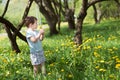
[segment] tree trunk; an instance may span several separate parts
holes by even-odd
[[[13,37],[12,33],[11,32],[9,26],[8,28],[6,24],[5,27],[5,29],[9,38],[11,44],[12,50],[16,52],[16,53],[20,53],[20,50],[16,42],[16,37]]]
[[[102,14],[103,11],[101,9],[101,4],[99,2],[98,7],[97,9],[95,5],[93,5],[94,13],[94,17],[95,23],[100,23],[102,16],[104,13]]]
[[[83,22],[87,14],[87,10],[88,0],[83,0],[83,2],[82,7],[78,16],[76,26],[77,30],[75,34],[74,39],[76,43],[76,44],[81,45],[82,43],[82,32]]]
[[[12,50],[16,51],[17,54],[18,52],[19,54],[20,50],[16,42],[16,36],[13,35],[15,34],[21,39],[26,42],[27,42],[26,37],[21,34],[14,26],[14,25],[7,20],[2,17],[0,17],[0,22],[6,25],[4,26],[10,40],[11,44]],[[12,32],[11,33],[11,31],[12,31]]]
[[[51,19],[46,16],[46,18],[47,22],[50,27],[50,35],[57,34],[58,34],[58,32],[56,28],[57,21],[56,18],[53,18]],[[51,22],[51,20],[52,20],[52,21]]]
[[[75,22],[74,13],[74,9],[67,9],[65,13],[65,17],[68,22],[68,25],[69,29],[75,29]]]
[[[94,15],[94,19],[95,23],[98,23],[97,16],[97,10],[95,5],[93,5]]]
[[[39,11],[42,13],[46,20],[49,26],[50,30],[50,35],[57,34],[58,34],[58,32],[56,28],[56,25],[58,21],[57,16],[55,13],[55,12],[50,1],[42,0],[44,1],[40,0],[35,0],[35,1],[39,7]]]
[[[82,43],[82,30],[83,22],[87,14],[87,9],[91,6],[98,2],[105,1],[107,0],[91,0],[89,3],[88,0],[82,0],[82,7],[78,16],[76,26],[77,30],[74,37],[75,42],[79,45],[83,44]]]

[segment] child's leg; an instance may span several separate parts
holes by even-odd
[[[38,65],[33,65],[34,75],[36,76],[38,72]]]
[[[44,62],[40,64],[40,66],[42,74],[46,75],[45,63]]]

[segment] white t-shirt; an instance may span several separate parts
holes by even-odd
[[[40,32],[36,30],[33,30],[35,31],[28,29],[26,33],[27,42],[28,42],[30,49],[30,53],[38,53],[38,52],[43,50],[41,41],[40,40],[39,38],[36,42],[32,42],[30,39],[30,37],[34,36],[32,37],[38,36],[36,35]]]

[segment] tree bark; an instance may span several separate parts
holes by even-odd
[[[65,17],[68,23],[69,30],[70,29],[75,29],[75,22],[74,13],[74,9],[69,9],[65,11]]]
[[[20,53],[20,50],[16,42],[16,38],[14,36],[13,38],[12,31],[11,33],[9,26],[8,28],[6,24],[5,26],[5,29],[6,31],[11,44],[12,50],[16,52],[16,53]]]
[[[8,0],[5,7],[4,11],[2,15],[3,18],[5,14],[6,14],[8,7],[10,0]]]
[[[58,21],[57,16],[55,12],[54,7],[53,9],[51,2],[53,1],[47,0],[35,0],[36,3],[39,7],[39,11],[42,13],[46,20],[49,26],[50,30],[50,35],[57,34],[58,34],[58,32],[56,28],[56,25]]]
[[[74,37],[75,42],[79,45],[82,44],[82,30],[83,22],[87,14],[87,10],[88,0],[83,0],[82,3],[83,1],[82,6],[82,7],[79,14],[77,19],[77,23],[76,26],[77,30]]]
[[[9,38],[11,43],[11,46],[12,46],[12,50],[16,51],[16,53],[19,53],[20,52],[20,49],[18,47],[17,43],[16,43],[16,37],[13,36],[13,33],[16,33],[17,36],[19,37],[20,39],[22,39],[23,41],[27,42],[26,37],[22,35],[19,31],[14,27],[14,25],[10,22],[2,17],[0,17],[0,21],[1,23],[5,24],[5,29],[6,29]],[[12,29],[12,32],[11,32]],[[12,33],[12,32],[14,32]]]
[[[67,20],[69,29],[75,29],[75,21],[74,14],[75,10],[74,9],[70,9],[68,5],[68,0],[64,0],[64,4],[65,12],[63,13],[66,13],[62,15],[64,15],[66,20]]]
[[[82,7],[78,16],[76,26],[77,30],[75,34],[74,39],[76,43],[76,44],[81,45],[82,43],[82,32],[83,22],[87,14],[87,9],[91,6],[98,2],[105,1],[110,1],[108,0],[91,0],[89,3],[88,0],[82,0]]]
[[[95,5],[93,5],[94,15],[94,19],[95,23],[98,23],[97,16],[97,10]]]

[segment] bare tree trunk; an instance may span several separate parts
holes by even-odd
[[[20,50],[17,44],[16,40],[16,36],[17,36],[24,41],[27,42],[26,37],[24,36],[19,32],[24,24],[24,20],[25,18],[28,14],[30,8],[32,4],[33,0],[29,0],[28,3],[28,5],[27,5],[23,16],[22,21],[18,26],[17,29],[14,27],[14,25],[7,20],[3,18],[7,10],[9,2],[9,0],[8,0],[4,11],[2,15],[2,17],[0,17],[0,22],[4,24],[5,24],[5,29],[8,35],[8,37],[11,43],[12,50],[16,51],[17,54],[18,52],[19,54]],[[11,33],[11,31],[12,31],[12,32]]]
[[[68,0],[64,0],[65,10],[65,14],[62,15],[64,15],[66,20],[67,20],[69,29],[75,29],[75,21],[74,14],[75,10],[74,9],[70,9],[68,5]]]
[[[50,35],[57,34],[58,34],[58,32],[56,28],[56,25],[58,21],[57,15],[56,15],[55,11],[52,6],[52,1],[48,0],[35,0],[36,3],[39,7],[39,11],[42,13],[46,20],[49,26],[50,30]]]
[[[81,9],[77,19],[77,23],[76,26],[77,30],[74,37],[75,42],[80,45],[82,44],[82,30],[83,22],[87,14],[87,10],[88,0],[83,0],[82,8]]]
[[[77,30],[75,34],[74,39],[76,43],[76,44],[81,45],[82,43],[82,32],[83,22],[87,14],[87,9],[91,6],[98,2],[105,1],[109,1],[107,0],[91,0],[89,3],[88,0],[82,0],[82,7],[78,16],[76,26]]]
[[[65,17],[68,22],[68,25],[69,29],[75,29],[75,22],[74,13],[74,9],[69,9],[65,11]]]
[[[97,10],[95,5],[93,5],[94,15],[94,19],[95,23],[98,23],[97,16]]]
[[[5,29],[9,38],[9,39],[11,43],[12,50],[18,53],[20,52],[20,50],[16,42],[16,38],[14,38],[11,32],[9,27],[5,27]],[[7,26],[6,24],[5,26]]]
[[[16,53],[19,53],[20,52],[20,49],[18,47],[17,43],[16,43],[16,37],[13,36],[13,33],[16,33],[17,36],[19,37],[20,39],[22,39],[23,41],[27,42],[26,37],[22,35],[14,26],[14,25],[7,20],[2,17],[0,17],[0,21],[2,23],[5,24],[5,29],[7,33],[11,43],[12,50],[16,51]],[[11,32],[11,31],[13,31]],[[12,33],[12,32],[14,32]]]
[[[3,18],[6,13],[8,8],[8,7],[10,0],[8,0],[4,9],[4,11],[2,15]]]
[[[101,8],[101,3],[98,3],[97,6],[99,7],[96,7],[95,3],[93,6],[94,13],[94,17],[95,23],[100,23],[101,20],[103,16],[105,11],[104,12]]]

